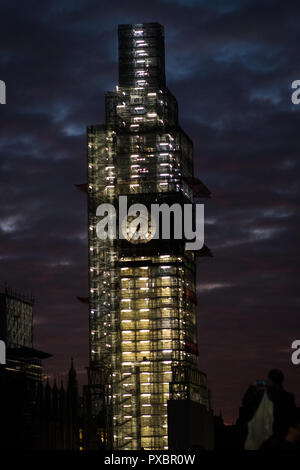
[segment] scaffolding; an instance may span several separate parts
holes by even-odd
[[[116,449],[168,449],[167,408],[174,365],[195,369],[198,356],[196,319],[195,253],[184,250],[185,240],[150,240],[146,243],[133,243],[127,240],[100,240],[97,236],[97,222],[96,209],[102,203],[110,203],[117,207],[119,196],[127,196],[129,205],[137,201],[149,207],[152,202],[185,204],[194,202],[193,189],[193,143],[178,124],[178,109],[176,100],[165,85],[163,28],[155,23],[139,25],[120,25],[119,30],[119,84],[114,91],[106,93],[106,124],[89,126],[87,130],[88,164],[88,199],[90,322],[90,370],[105,370],[106,374],[94,374],[102,384],[91,380],[93,386],[105,392],[105,406],[108,411],[109,447]],[[202,196],[209,197],[209,191],[205,192],[203,184]]]
[[[10,287],[5,284],[4,292],[0,292],[0,339],[3,340],[6,346],[6,364],[3,370],[15,375],[15,374],[24,375],[31,383],[42,382],[42,367],[41,360],[49,357],[52,355],[33,348],[33,315],[34,297],[18,291]]]
[[[7,348],[13,348],[22,347],[33,348],[33,311],[34,299],[32,295],[27,295],[5,285],[4,292],[0,294],[0,308],[1,312],[0,319],[0,328],[2,335],[1,339],[5,341]]]

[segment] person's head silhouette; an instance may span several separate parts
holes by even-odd
[[[271,369],[268,375],[268,386],[271,387],[282,387],[284,380],[284,375],[281,370],[277,369]]]

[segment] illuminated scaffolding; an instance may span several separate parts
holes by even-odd
[[[89,126],[87,131],[88,159],[89,267],[90,301],[90,389],[95,391],[95,410],[101,394],[106,408],[106,438],[108,447],[119,449],[166,449],[168,445],[167,412],[167,401],[178,389],[172,383],[176,369],[195,370],[198,354],[196,320],[196,255],[184,249],[184,240],[151,240],[146,243],[133,243],[126,240],[98,240],[96,232],[98,218],[95,211],[100,203],[110,202],[117,208],[119,195],[127,195],[129,205],[136,202],[150,206],[151,202],[172,204],[177,201],[181,205],[194,202],[193,185],[198,187],[198,196],[209,197],[209,191],[200,181],[193,178],[193,144],[179,125],[177,103],[165,84],[163,27],[156,23],[119,26],[119,84],[114,91],[106,93],[106,124]],[[200,393],[197,399],[208,406],[207,396]],[[208,254],[204,248],[200,254]]]

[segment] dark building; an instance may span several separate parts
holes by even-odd
[[[207,386],[207,381],[206,374],[194,368],[179,367],[173,367],[173,374],[172,381],[170,385],[170,399],[168,402],[168,427],[169,431],[168,440],[168,450],[193,449],[200,449],[211,450],[215,448],[214,418],[211,405],[210,392]]]
[[[34,349],[33,344],[33,309],[34,299],[5,286],[4,292],[0,294],[0,339],[6,344],[6,364],[0,365],[0,404],[1,426],[1,448],[17,448],[24,449],[34,447],[39,435],[36,426],[36,396],[42,380],[42,360],[51,356],[50,354]]]
[[[6,287],[3,293],[0,293],[0,340],[4,341],[6,346],[6,364],[0,365],[0,415],[1,419],[0,436],[0,449],[80,449],[80,419],[80,406],[76,374],[72,361],[68,379],[67,391],[64,390],[63,385],[58,389],[56,383],[51,387],[48,380],[43,384],[43,375],[42,360],[52,356],[49,354],[38,350],[33,347],[33,309],[34,299]]]
[[[148,221],[144,238],[135,239],[131,233],[130,220],[117,218],[117,227],[125,234],[124,239],[109,237],[101,241],[97,235],[97,225],[100,219],[96,214],[97,207],[104,202],[117,207],[121,196],[127,196],[128,206],[134,203],[143,204],[149,209],[152,203],[172,205],[176,202],[182,210],[185,204],[194,204],[197,197],[210,198],[210,192],[202,182],[194,177],[192,141],[179,125],[177,101],[165,84],[164,28],[158,23],[119,25],[119,84],[114,91],[106,92],[106,124],[89,126],[87,130],[88,160],[88,186],[90,321],[90,353],[89,386],[86,390],[88,419],[97,435],[89,436],[94,446],[102,436],[107,447],[117,449],[167,449],[169,439],[168,400],[174,396],[176,385],[171,382],[180,372],[186,377],[202,374],[197,370],[196,257],[211,255],[205,246],[199,251],[185,250],[185,240],[177,239],[173,233],[170,240],[155,239],[156,227]],[[190,400],[189,404],[169,404],[169,411],[177,406],[189,406],[192,414],[197,404],[210,414],[206,386],[197,381],[192,384],[193,398],[183,398],[181,391],[175,399]],[[210,432],[211,426],[204,432]]]
[[[36,425],[39,430],[39,439],[37,443],[37,448],[41,449],[56,450],[83,450],[82,421],[82,409],[81,400],[78,393],[78,387],[75,368],[72,359],[70,369],[68,375],[68,380],[66,390],[62,382],[58,388],[56,379],[51,387],[48,379],[43,386],[39,387],[36,399],[38,410],[36,417]]]
[[[243,447],[241,439],[241,433],[238,424],[225,425],[221,413],[220,415],[214,417],[214,423],[215,445],[215,450],[243,450]]]
[[[51,357],[51,355],[37,350],[33,348],[33,310],[34,300],[32,296],[28,296],[14,290],[6,286],[3,293],[0,293],[0,339],[6,344],[6,360],[5,371],[15,373],[23,373],[27,379],[38,381],[42,381],[42,369],[41,360]]]

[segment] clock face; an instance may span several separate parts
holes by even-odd
[[[131,216],[127,216],[129,217],[123,219],[122,224],[122,231],[128,241],[135,244],[148,243],[154,237],[156,230],[156,224],[152,221],[150,216],[148,217],[141,213],[138,217]]]

